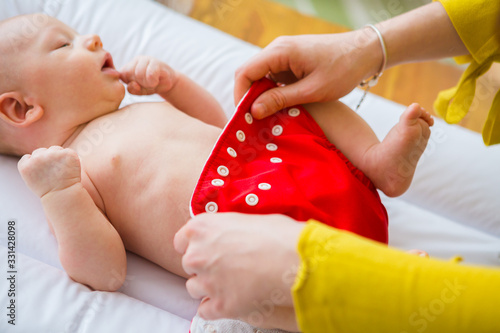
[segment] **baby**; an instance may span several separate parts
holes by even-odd
[[[248,141],[252,134],[250,129],[239,129],[229,124],[223,134],[226,119],[220,106],[206,91],[162,62],[148,57],[138,57],[119,71],[115,69],[110,54],[103,49],[100,38],[95,35],[80,35],[58,20],[45,16],[38,17],[36,22],[46,22],[36,33],[26,37],[21,34],[23,20],[34,16],[12,18],[0,23],[0,39],[18,35],[15,51],[4,39],[0,44],[0,71],[0,153],[22,156],[18,166],[22,177],[33,192],[40,197],[49,224],[58,242],[61,263],[71,278],[97,290],[117,290],[123,283],[126,273],[126,249],[146,258],[172,272],[185,277],[180,256],[173,249],[173,235],[189,218],[190,199],[192,213],[223,211],[228,204],[217,200],[224,195],[205,189],[208,182],[216,188],[230,186],[231,175],[239,173],[230,165],[220,165],[218,161],[244,157],[250,163],[263,158],[244,154],[244,148],[233,146]],[[337,158],[335,169],[353,179],[334,181],[342,194],[351,195],[351,186],[361,193],[361,198],[372,201],[369,208],[364,201],[337,210],[346,215],[373,208],[373,215],[384,223],[385,213],[371,182],[390,197],[402,194],[410,185],[417,161],[426,145],[433,121],[429,114],[414,103],[402,115],[400,121],[381,143],[362,119],[339,101],[304,106],[283,110],[276,118],[264,150],[254,150],[268,162],[264,167],[270,170],[293,162],[286,147],[288,123],[302,133],[293,140],[317,142],[330,156],[316,156],[315,163]],[[236,126],[252,126],[264,120],[254,119],[244,110],[259,92],[270,87],[269,81],[263,81],[251,89],[238,109]],[[167,102],[133,104],[118,110],[125,89],[121,81],[127,84],[129,92],[137,95],[159,93]],[[250,208],[264,205],[260,192],[255,196],[244,195],[242,199]],[[256,179],[254,185],[264,192],[276,185]],[[330,197],[322,197],[322,208],[334,204]],[[102,142],[91,144],[94,133],[102,134]],[[310,174],[322,181],[325,176],[309,169]],[[338,191],[327,178],[329,192]],[[292,212],[291,216],[316,217]],[[301,151],[293,151],[300,161]]]

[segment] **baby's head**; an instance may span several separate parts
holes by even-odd
[[[124,96],[124,88],[119,79],[119,74],[114,68],[111,57],[102,47],[102,43],[98,35],[79,35],[72,29],[63,23],[51,17],[41,14],[33,14],[16,17],[0,22],[0,153],[19,155],[30,152],[41,146],[60,145],[75,131],[78,126],[117,109]]]

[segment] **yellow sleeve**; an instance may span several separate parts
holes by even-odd
[[[415,332],[438,333],[449,332],[462,333],[500,332],[500,321],[498,317],[500,309],[500,270],[469,266],[410,255],[363,238],[348,232],[335,229],[314,221],[309,221],[301,234],[298,247],[302,262],[296,282],[292,289],[298,324],[304,333],[323,332],[347,332],[351,333],[380,332],[391,332],[406,333]]]
[[[484,0],[439,0],[445,9],[455,29],[470,53],[475,62],[480,63],[486,62],[491,56],[498,55],[500,50],[500,38],[499,34],[500,22],[500,1]],[[460,57],[456,58],[460,61]]]
[[[453,25],[469,52],[469,56],[455,58],[458,63],[472,62],[462,76],[457,86],[444,91],[439,94],[434,106],[439,115],[443,117],[448,123],[457,123],[466,115],[471,106],[476,89],[476,80],[488,70],[493,62],[500,62],[500,1],[494,0],[438,0],[444,7]],[[489,113],[488,118],[483,129],[483,139],[486,145],[496,144],[500,142],[500,93],[497,93]]]

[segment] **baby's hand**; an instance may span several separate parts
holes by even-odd
[[[120,77],[122,81],[128,85],[127,89],[131,94],[138,95],[150,95],[155,93],[164,94],[168,92],[177,83],[177,73],[170,67],[164,63],[154,58],[147,56],[138,56],[133,60],[122,68]]]
[[[30,154],[24,155],[18,163],[18,169],[22,177],[30,189],[41,198],[48,193],[67,188],[81,181],[81,167],[79,157],[75,151],[70,149],[64,148],[57,146],[53,146],[49,148],[41,148],[37,149]]]

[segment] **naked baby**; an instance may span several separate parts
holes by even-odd
[[[205,185],[220,189],[230,186],[237,171],[254,161],[267,160],[265,170],[286,167],[294,158],[279,154],[292,150],[302,165],[301,149],[287,148],[288,127],[273,121],[269,138],[255,152],[265,157],[247,156],[239,143],[249,145],[250,129],[228,127],[222,132],[227,119],[214,98],[189,79],[158,60],[143,56],[135,59],[119,71],[115,69],[110,54],[104,50],[100,38],[95,35],[81,35],[55,18],[44,17],[45,23],[37,33],[29,37],[21,36],[22,18],[16,17],[0,23],[0,39],[18,33],[20,42],[14,52],[7,43],[0,42],[0,153],[22,156],[18,166],[23,179],[33,192],[40,197],[49,224],[58,242],[61,264],[72,279],[98,290],[117,290],[123,283],[126,273],[126,250],[133,252],[174,273],[184,276],[180,255],[173,250],[173,236],[190,217],[190,201],[193,214],[201,208],[209,212],[233,210],[252,211],[229,204],[220,198],[222,194],[207,190]],[[314,140],[296,140],[316,142],[334,159],[338,160],[335,170],[351,180],[328,181],[329,192],[341,191],[341,201],[355,190],[363,202],[336,207],[330,215],[342,211],[342,220],[353,216],[350,226],[359,222],[359,216],[372,217],[381,238],[387,233],[386,216],[375,187],[392,196],[400,195],[407,189],[412,179],[416,164],[429,138],[433,118],[415,103],[403,113],[400,120],[383,141],[379,141],[366,123],[342,103],[335,101],[284,110],[278,120],[297,127],[301,137],[316,135]],[[270,181],[252,179],[256,189],[241,195],[244,207],[268,207],[257,213],[272,213],[261,194],[277,186]],[[125,90],[122,80],[131,94],[160,94],[166,102],[135,104],[119,109]],[[237,126],[253,126],[261,121],[242,111]],[[88,136],[95,131],[104,132],[102,143],[89,147]],[[314,217],[299,208],[300,212],[275,211],[303,220]],[[319,211],[327,210],[336,198],[322,195]],[[225,160],[234,158],[238,167],[219,164],[220,155],[214,156],[214,146]],[[372,225],[370,220],[348,229],[361,234]],[[275,200],[285,201],[295,187],[289,184],[286,193],[274,193]],[[309,169],[309,177],[316,177],[323,183],[328,176]],[[254,95],[271,84],[267,81],[253,90]],[[234,182],[241,192],[249,185],[238,180]],[[315,163],[324,160],[325,156],[315,156]],[[300,125],[292,122],[300,115]],[[234,189],[230,195],[239,197]]]

